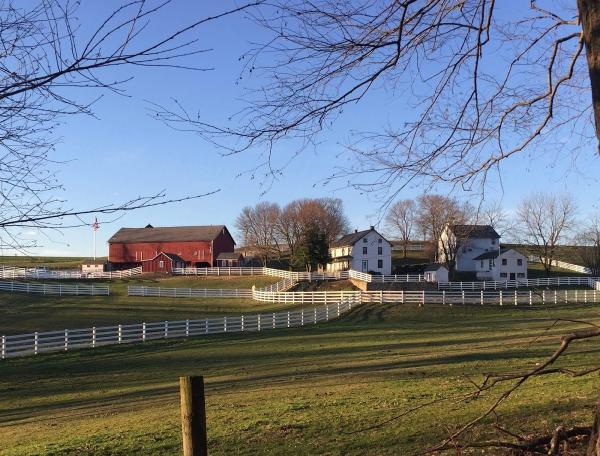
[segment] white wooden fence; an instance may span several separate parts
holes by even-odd
[[[42,268],[23,268],[0,265],[0,278],[4,279],[9,278],[40,279],[46,280],[49,279],[104,279],[125,278],[141,274],[143,269],[140,267],[119,271],[84,273],[78,270],[49,270]]]
[[[252,298],[252,290],[248,289],[216,289],[194,288],[169,288],[159,287],[137,286],[128,286],[128,296],[158,297],[190,297],[203,298],[207,297],[230,298]]]
[[[510,291],[504,290],[489,291],[485,290],[477,291],[338,291],[292,292],[279,293],[254,290],[253,297],[256,301],[289,304],[314,305],[339,302],[337,301],[352,298],[364,303],[372,303],[425,304],[495,304],[501,305],[513,303],[518,304],[545,304],[563,302],[597,302],[600,297],[600,290],[592,289],[525,291],[515,290]]]
[[[561,261],[557,260],[552,260],[550,265],[564,269],[579,273],[591,275],[593,272],[591,269],[583,266]],[[541,262],[540,258],[532,255],[533,256],[529,256],[529,261],[538,263],[542,263]]]
[[[255,267],[232,267],[228,268],[173,268],[173,275],[229,275],[233,276],[248,275],[264,275],[294,280],[296,282],[301,281],[324,280],[338,280],[351,278],[367,282],[425,282],[424,275],[416,274],[386,275],[374,275],[354,270],[330,272],[295,272],[271,268]]]
[[[335,303],[312,308],[293,311],[232,316],[194,320],[167,321],[82,329],[33,333],[16,335],[2,336],[0,344],[1,359],[51,352],[66,351],[77,348],[93,348],[106,345],[112,345],[160,339],[189,337],[221,333],[236,333],[262,331],[272,329],[298,327],[331,320],[352,309],[358,302],[350,298]]]
[[[587,277],[552,277],[548,278],[528,279],[501,282],[493,281],[461,282],[438,282],[438,290],[458,290],[501,289],[518,288],[537,287],[560,286],[579,286],[583,285],[591,288],[595,288],[595,282],[600,279]]]
[[[9,281],[11,282],[0,282],[0,291],[19,293],[41,294],[48,295],[93,295],[91,296],[101,295],[108,296],[110,291],[108,286],[102,286],[82,284],[60,284],[28,283]]]

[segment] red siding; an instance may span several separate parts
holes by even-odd
[[[178,264],[174,264],[174,261],[165,255],[160,255],[150,260],[142,262],[142,272],[159,272],[170,273],[173,267],[182,267]],[[161,265],[161,260],[162,262],[162,268]]]
[[[109,261],[116,264],[123,263],[137,263],[143,260],[148,260],[154,258],[157,254],[162,252],[175,254],[182,258],[189,266],[216,265],[216,259],[221,252],[234,252],[234,241],[226,230],[213,241],[164,242],[132,243],[109,243]]]

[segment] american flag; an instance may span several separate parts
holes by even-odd
[[[94,222],[91,226],[93,230],[93,231],[97,231],[98,230],[100,226],[98,222],[97,217],[96,217]]]

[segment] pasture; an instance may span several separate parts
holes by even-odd
[[[293,307],[289,305],[256,302],[249,299],[193,298],[163,298],[133,297],[127,296],[127,285],[137,285],[171,287],[216,288],[250,288],[255,284],[258,288],[278,281],[275,277],[258,276],[160,277],[154,277],[136,277],[125,280],[99,280],[84,282],[110,286],[110,296],[48,296],[17,293],[0,292],[0,333],[5,335],[41,331],[82,328],[97,326],[193,318],[282,309]],[[61,283],[83,283],[79,282],[61,281]]]
[[[551,327],[556,318],[600,322],[600,307],[578,305],[536,307],[420,307],[376,304],[361,306],[337,321],[301,328],[240,335],[219,335],[183,340],[164,341],[3,361],[0,382],[0,453],[6,455],[180,455],[178,375],[204,375],[207,383],[207,408],[210,454],[306,454],[397,455],[420,451],[489,405],[492,397],[485,396],[466,404],[446,403],[424,408],[385,425],[362,431],[386,420],[407,409],[440,398],[472,390],[470,379],[480,380],[484,372],[506,372],[527,368],[548,356],[557,347],[558,335],[579,325],[565,322]],[[509,430],[526,435],[551,432],[558,423],[589,424],[591,410],[598,393],[598,375],[575,378],[547,376],[533,379],[499,410]],[[560,363],[585,368],[598,361],[600,350],[598,340],[578,343]]]

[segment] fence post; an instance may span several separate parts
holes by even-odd
[[[190,327],[189,323],[189,319],[186,319],[185,332],[186,337],[189,337],[189,334],[190,330],[189,332]]]
[[[65,329],[64,336],[64,350],[67,351],[68,349],[68,329]]]
[[[445,305],[446,303],[446,297],[445,290],[443,290],[442,293],[442,304]]]
[[[501,289],[499,292],[499,305],[502,306],[503,304],[503,293]]]
[[[4,359],[5,359],[6,355],[6,337],[4,334],[1,339],[1,358]]]
[[[287,326],[289,329],[290,325],[290,313],[288,310],[287,315]]]
[[[261,329],[261,321],[260,314],[258,314],[257,317],[257,330],[260,331]]]
[[[96,329],[94,326],[92,329],[92,348],[95,348],[96,344]]]
[[[304,310],[302,307],[301,312],[301,326],[304,326]]]
[[[542,304],[544,305],[546,300],[545,299],[545,290],[542,290]]]
[[[276,316],[274,312],[272,315],[272,328],[276,328]]]
[[[202,376],[198,376],[192,377],[189,376],[185,377],[180,377],[180,395],[182,428],[183,456],[208,456],[204,386],[204,380]]]
[[[529,305],[532,306],[532,292],[530,289],[529,294]]]
[[[514,295],[514,305],[517,306],[518,304],[518,299],[517,290],[515,290]]]
[[[224,316],[223,322],[223,326],[224,332],[227,332],[227,316]]]
[[[461,292],[462,296],[462,303],[464,307],[465,304],[465,294],[464,290]]]
[[[244,315],[241,315],[241,330],[243,333],[244,329]]]
[[[480,295],[480,303],[483,307],[484,303],[484,294],[483,290],[481,290]]]
[[[209,334],[209,328],[208,319],[205,319],[204,324],[205,322],[205,334]]]
[[[164,338],[168,338],[168,321],[165,321],[164,324]]]
[[[317,322],[317,310],[315,306],[314,311],[314,324],[318,323]]]
[[[557,304],[557,290],[554,290],[554,304]]]
[[[38,353],[38,334],[37,330],[34,334],[34,354],[37,355]]]
[[[122,340],[122,326],[120,323],[118,326],[118,343],[121,344]]]
[[[338,302],[337,305],[337,315],[339,318],[340,314],[340,302]],[[289,315],[289,312],[288,313]]]
[[[145,341],[146,339],[146,324],[144,321],[142,324],[142,341]]]

